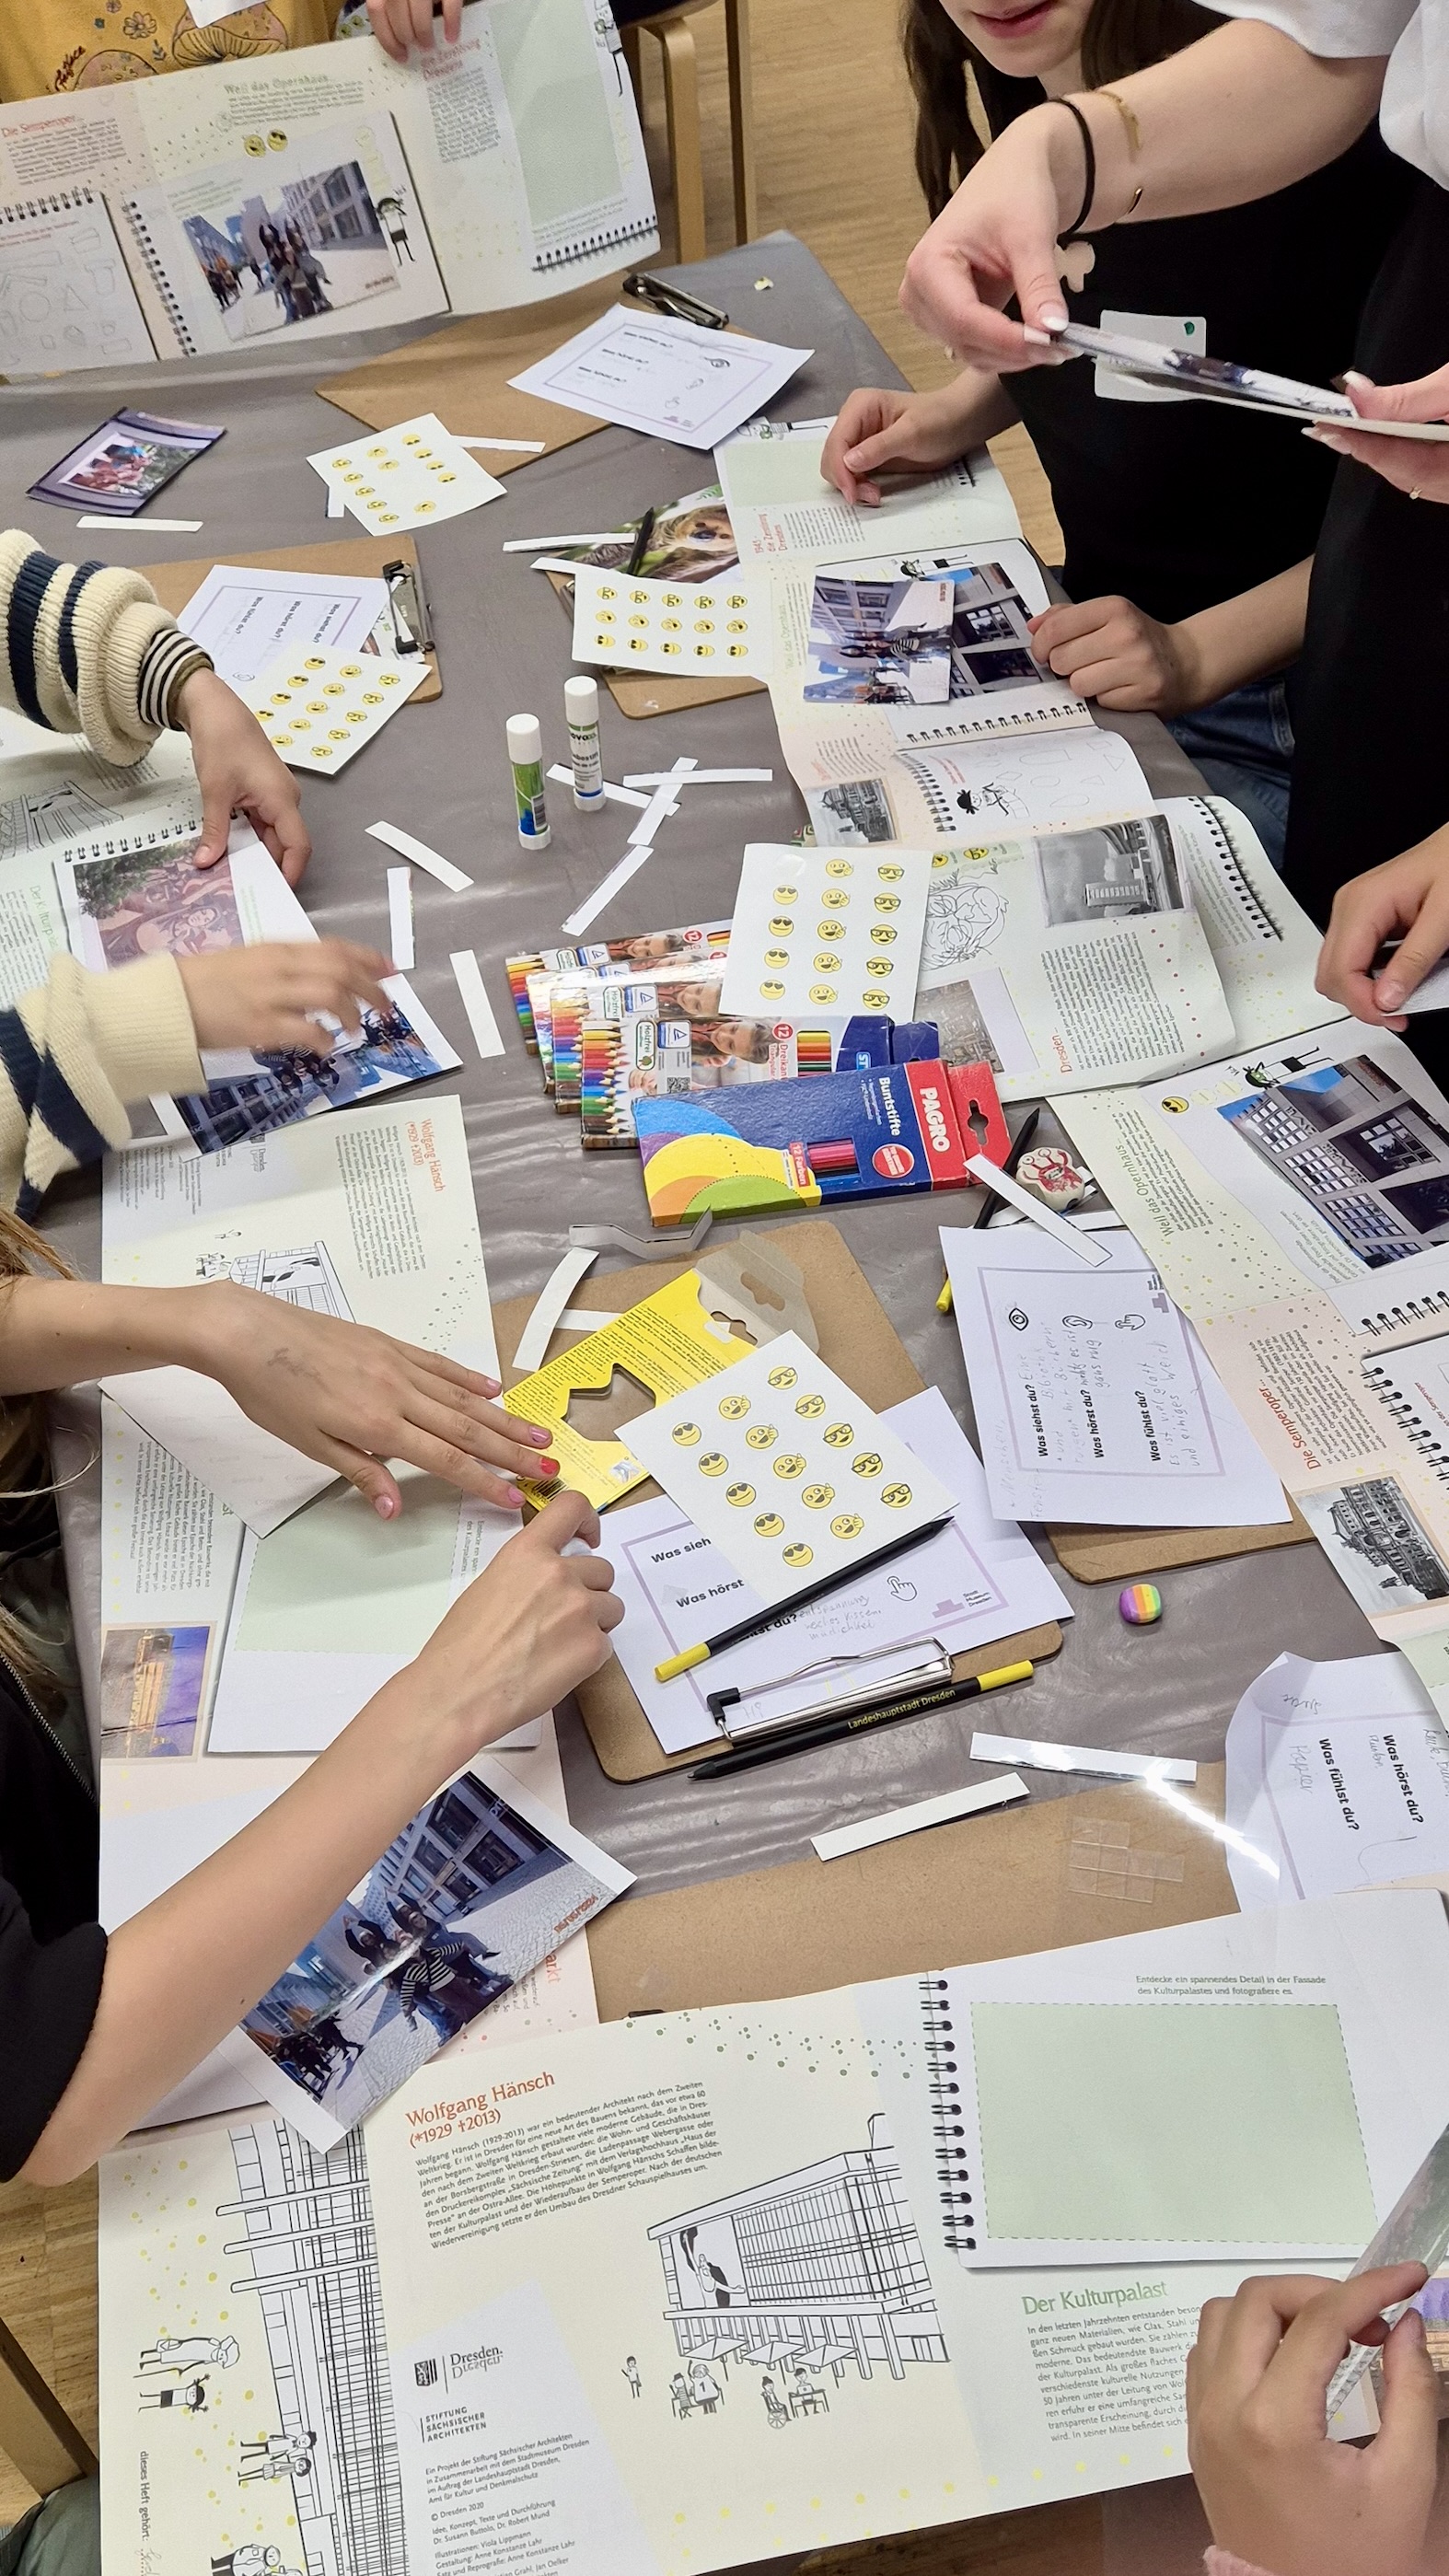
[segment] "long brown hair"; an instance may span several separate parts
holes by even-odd
[[[973,48],[939,0],[903,0],[902,45],[916,106],[915,169],[932,218],[938,216],[985,148],[968,111],[966,72],[975,59]],[[1082,41],[1082,86],[1089,89],[1139,71],[1197,41],[1221,22],[1216,15],[1193,0],[1094,0]]]
[[[47,1473],[48,1444],[44,1397],[0,1398],[0,1495],[43,1483]],[[67,1262],[42,1236],[12,1212],[0,1206],[0,1333],[4,1330],[5,1309],[14,1280],[39,1273],[67,1279],[75,1275]],[[43,1708],[53,1703],[59,1695],[53,1669],[30,1631],[0,1602],[0,1656],[9,1663]]]

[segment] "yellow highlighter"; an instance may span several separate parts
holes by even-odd
[[[702,1641],[655,1665],[655,1679],[667,1682],[697,1667],[710,1656],[793,1615],[804,1606],[858,1579],[935,1537],[950,1524],[954,1514],[946,1512],[916,1531],[908,1532],[846,1566],[842,1566],[791,1595],[787,1601],[754,1613],[707,1640]]]

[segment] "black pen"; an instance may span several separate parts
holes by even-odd
[[[840,1567],[799,1591],[783,1603],[757,1611],[716,1635],[666,1659],[655,1666],[655,1680],[670,1681],[728,1647],[767,1628],[791,1619],[800,1609],[833,1592],[846,1587],[913,1548],[924,1544],[952,1524],[954,1508],[919,1529],[905,1533],[847,1566]]]
[[[656,515],[654,507],[650,506],[644,513],[640,521],[633,545],[623,571],[626,578],[639,573],[653,533]]]
[[[727,1751],[710,1757],[691,1769],[690,1777],[698,1781],[726,1777],[801,1751],[846,1740],[850,1737],[942,1708],[1033,1677],[1035,1667],[1027,1660],[982,1675],[948,1683],[872,1709],[803,1722],[798,1728],[768,1737],[754,1745],[734,1745]]]
[[[1040,1105],[1031,1109],[1012,1140],[1010,1149],[1000,1169],[1008,1176],[1014,1176],[1021,1161],[1030,1145],[1039,1123],[1041,1112]],[[976,1219],[978,1225],[985,1224],[997,1209],[1008,1204],[998,1192],[989,1189]]]

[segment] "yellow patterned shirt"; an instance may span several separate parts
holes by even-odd
[[[181,0],[83,0],[0,0],[0,98],[9,101],[82,89],[326,42],[333,33],[342,0],[256,0],[206,28],[198,28]]]

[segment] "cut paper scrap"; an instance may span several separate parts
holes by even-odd
[[[542,1367],[553,1334],[563,1321],[569,1297],[599,1256],[596,1250],[586,1247],[572,1247],[558,1262],[535,1303],[514,1354],[514,1367],[528,1373]],[[599,1330],[600,1317],[589,1316],[588,1330]]]
[[[733,574],[714,584],[678,584],[581,564],[574,567],[573,655],[577,662],[680,676],[770,676],[769,616],[755,614],[750,584]]]
[[[652,845],[641,844],[627,848],[623,857],[574,911],[559,925],[569,938],[579,938],[636,873],[653,855]]]
[[[470,889],[474,880],[431,847],[400,828],[380,820],[364,828],[367,834],[423,870],[452,893]]]
[[[450,963],[478,1053],[483,1060],[504,1054],[504,1041],[484,985],[481,970],[475,953],[471,949],[450,952]]]
[[[974,1178],[987,1186],[1025,1218],[1090,1266],[1100,1266],[1111,1258],[1110,1251],[1085,1238],[1066,1218],[1059,1216],[1030,1194],[1010,1175],[984,1155],[977,1154],[969,1157],[967,1167]]]
[[[971,1759],[1009,1763],[1062,1772],[1084,1772],[1095,1776],[1162,1780],[1190,1784],[1197,1780],[1197,1764],[1192,1760],[1140,1755],[976,1732],[971,1743]]]
[[[627,784],[620,785],[605,781],[602,787],[602,794],[605,800],[617,802],[639,810],[647,808],[651,801],[650,797],[637,791]],[[550,766],[546,774],[549,780],[562,785],[573,787],[574,774],[571,768],[557,763]],[[650,787],[659,786],[665,773],[650,779]]]
[[[342,445],[313,452],[307,459],[331,493],[340,494],[346,506],[371,534],[388,535],[462,515],[503,494],[505,489],[432,414],[423,414],[384,432],[374,432]]]
[[[1014,1771],[997,1779],[876,1815],[812,1837],[813,1846],[820,1860],[833,1861],[876,1845],[988,1809],[1029,1798],[1029,1787]]]
[[[415,934],[411,869],[406,865],[386,870],[389,914],[389,943],[393,963],[399,970],[410,971],[415,965]]]
[[[163,1367],[100,1380],[102,1390],[260,1537],[270,1534],[335,1481],[336,1471],[307,1457],[251,1420],[218,1381],[182,1367]]]
[[[256,680],[238,688],[237,693],[256,716],[272,745],[290,768],[334,774],[346,766],[429,676],[429,666],[421,661],[410,668],[385,662],[380,657],[317,649],[274,660]]]
[[[141,517],[119,520],[115,515],[81,515],[76,522],[77,527],[83,529],[103,528],[123,532],[128,526],[143,534],[160,533],[194,533],[200,531],[204,523],[199,519],[156,517]]]

